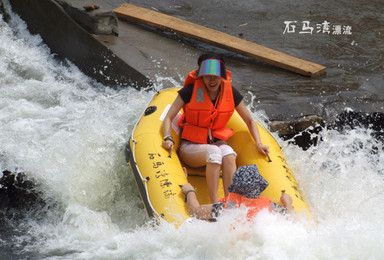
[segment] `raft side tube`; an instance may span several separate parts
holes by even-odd
[[[126,144],[125,155],[126,153],[126,158],[129,164],[134,176],[135,182],[139,192],[142,201],[146,210],[147,214],[149,218],[153,218],[154,216],[154,211],[148,199],[148,196],[147,191],[143,183],[142,178],[134,158],[133,151],[131,148],[131,144],[134,141],[130,138],[128,143]]]

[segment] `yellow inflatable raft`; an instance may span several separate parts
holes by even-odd
[[[198,200],[201,204],[210,203],[204,173],[204,168],[187,168],[189,175],[187,179],[182,168],[184,166],[179,159],[176,151],[170,153],[161,146],[163,138],[162,129],[162,123],[165,116],[177,95],[178,88],[164,90],[156,94],[138,121],[134,128],[127,147],[127,157],[135,178],[140,194],[149,217],[160,217],[177,225],[181,224],[190,217],[180,186],[189,181],[196,188]],[[259,122],[255,122],[258,126],[262,142],[270,147],[270,160],[258,151],[246,125],[235,111],[227,125],[236,132],[227,142],[237,153],[237,166],[256,164],[264,178],[269,182],[269,187],[260,195],[269,198],[279,204],[282,190],[291,195],[296,212],[309,212],[293,174],[286,162],[285,157],[278,143],[268,130]],[[179,130],[176,123],[172,123],[172,135],[177,148],[180,143]],[[224,196],[222,184],[220,181],[219,190],[219,198]]]

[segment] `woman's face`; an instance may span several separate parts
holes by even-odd
[[[203,76],[203,80],[209,92],[218,90],[221,84],[222,79],[221,77],[208,75],[209,76]]]

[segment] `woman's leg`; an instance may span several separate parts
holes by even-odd
[[[218,196],[217,194],[220,175],[220,171],[222,162],[222,153],[218,146],[209,144],[199,144],[183,141],[180,147],[179,155],[182,160],[188,165],[192,167],[197,167],[206,166],[206,178],[208,191],[210,198],[211,202],[213,203],[218,201]]]
[[[225,196],[229,195],[228,194],[228,187],[232,184],[233,180],[233,176],[237,168],[236,163],[236,157],[237,155],[232,148],[223,141],[220,141],[215,144],[220,148],[223,157],[222,164],[222,175],[223,185]]]
[[[228,187],[232,184],[233,180],[233,176],[236,170],[236,158],[234,154],[230,154],[223,157],[223,168],[222,173],[223,185],[225,196],[229,195],[228,194]]]
[[[209,195],[211,203],[214,203],[218,201],[218,190],[220,175],[220,171],[221,165],[216,163],[207,163],[206,168],[206,181]]]

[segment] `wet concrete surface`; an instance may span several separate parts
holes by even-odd
[[[384,64],[384,47],[377,42],[384,33],[382,26],[384,18],[379,10],[383,8],[379,0],[370,1],[360,0],[352,0],[348,4],[328,2],[316,3],[298,2],[294,4],[276,0],[266,3],[245,0],[237,3],[227,0],[208,2],[200,0],[190,1],[167,0],[154,2],[132,0],[128,3],[160,12],[230,34],[297,57],[321,64],[327,67],[327,74],[317,78],[310,78],[280,69],[252,59],[199,42],[180,37],[145,26],[124,21],[118,19],[118,35],[92,35],[96,40],[109,49],[121,60],[152,81],[157,88],[177,87],[181,85],[188,72],[196,68],[197,57],[206,52],[216,52],[223,56],[227,62],[228,69],[232,71],[234,85],[245,97],[246,103],[253,103],[253,110],[264,110],[266,115],[272,120],[291,120],[307,115],[315,114],[330,122],[346,109],[351,109],[358,112],[383,112]],[[290,34],[283,35],[284,26],[283,22],[290,19],[307,20],[313,24],[327,20],[336,23],[353,26],[353,35],[333,35],[317,33],[310,35]],[[60,0],[68,3],[82,10],[85,5],[96,4],[100,6],[99,10],[88,12],[88,16],[95,12],[109,12],[124,2],[119,0]],[[361,28],[362,24],[367,27],[364,32]]]
[[[164,83],[166,87],[172,87],[183,82],[185,75],[196,66],[196,59],[200,54],[211,51],[221,54],[226,59],[228,68],[233,74],[233,85],[243,93],[247,103],[254,102],[256,110],[263,110],[271,120],[289,120],[312,114],[318,115],[331,122],[347,108],[359,112],[383,112],[384,91],[384,47],[379,44],[380,35],[384,35],[384,18],[379,10],[384,8],[379,1],[352,0],[346,4],[327,1],[320,3],[298,2],[294,4],[278,0],[266,3],[257,1],[241,1],[237,3],[227,0],[209,2],[198,0],[192,2],[168,0],[155,2],[151,1],[134,1],[127,1],[132,4],[153,10],[231,34],[276,50],[326,66],[327,74],[317,78],[309,78],[286,71],[249,58],[202,43],[182,38],[143,26],[119,20],[119,36],[113,40],[111,37],[97,36],[99,40],[128,62],[134,62],[139,71],[156,82],[162,77],[169,77],[173,80]],[[316,29],[316,24],[327,20],[334,24],[350,25],[353,29],[352,35],[335,35],[315,32],[311,35],[295,34],[283,34],[284,21],[294,19],[299,21],[308,19]],[[119,7],[120,1],[106,0],[112,8]]]

